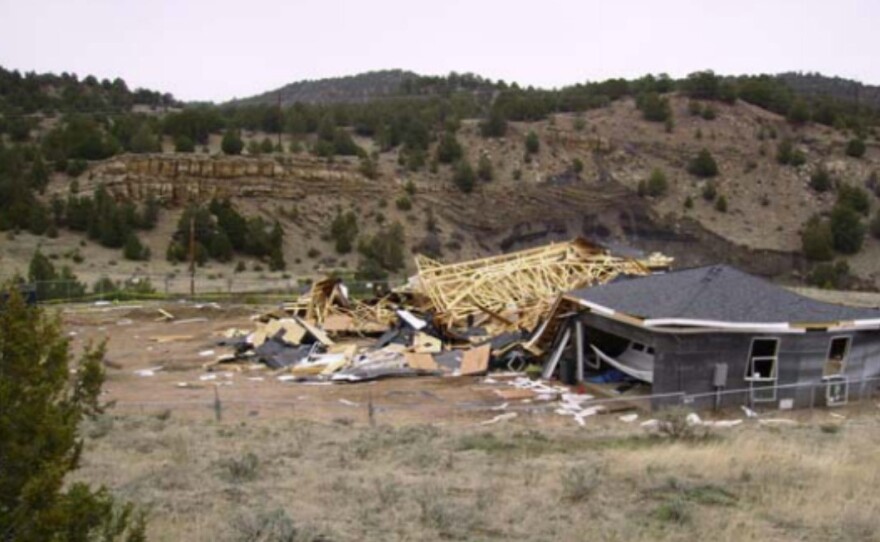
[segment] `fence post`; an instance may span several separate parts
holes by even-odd
[[[222,421],[222,405],[219,394],[219,386],[214,385],[214,403],[213,405],[215,417],[215,421],[218,422]]]
[[[815,395],[816,387],[815,383],[812,383],[810,389],[810,411],[814,410],[815,406]]]

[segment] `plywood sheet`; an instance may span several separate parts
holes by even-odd
[[[464,376],[471,375],[477,375],[487,373],[491,347],[488,343],[484,345],[470,349],[464,352],[462,359],[460,374]]]
[[[437,363],[429,353],[406,353],[405,356],[406,362],[409,367],[413,369],[429,371],[435,371],[439,368]]]

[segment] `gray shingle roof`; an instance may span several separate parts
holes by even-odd
[[[880,318],[880,310],[851,307],[826,303],[804,297],[726,265],[718,265],[696,268],[649,276],[618,280],[604,285],[572,291],[569,296],[585,300],[629,315],[648,319],[667,318],[710,320],[739,323],[779,323],[783,322],[822,323],[846,320]]]

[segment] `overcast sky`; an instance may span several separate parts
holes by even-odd
[[[724,74],[769,73],[794,70],[817,71],[880,85],[880,62],[876,57],[879,42],[880,0],[529,0],[433,0],[139,0],[0,0],[0,65],[8,69],[94,74],[100,78],[123,77],[132,88],[140,86],[173,93],[179,99],[224,101],[273,89],[293,81],[357,73],[386,68],[402,68],[426,74],[471,71],[491,78],[548,87],[619,76],[630,77],[665,72],[677,77],[707,67]]]

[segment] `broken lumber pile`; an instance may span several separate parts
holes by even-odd
[[[496,322],[508,327],[514,324],[522,329],[532,329],[546,312],[557,295],[571,290],[608,282],[620,274],[645,275],[651,273],[646,266],[633,259],[612,256],[606,249],[579,238],[567,243],[559,243],[487,258],[445,265],[421,255],[415,256],[418,273],[411,282],[413,290],[427,297],[438,321],[448,326],[457,326],[469,318],[488,315]]]
[[[393,376],[485,374],[492,366],[521,371],[540,351],[526,337],[551,313],[556,296],[574,289],[605,283],[622,274],[637,275],[650,274],[650,268],[636,260],[613,256],[606,249],[582,239],[464,262],[445,264],[416,255],[417,276],[412,277],[406,287],[369,300],[354,300],[341,279],[332,277],[315,282],[307,293],[277,310],[260,316],[253,332],[221,342],[234,348],[234,354],[220,357],[216,363],[257,363],[285,373],[285,380],[316,379],[353,382]],[[654,255],[654,262],[666,265],[669,261]]]

